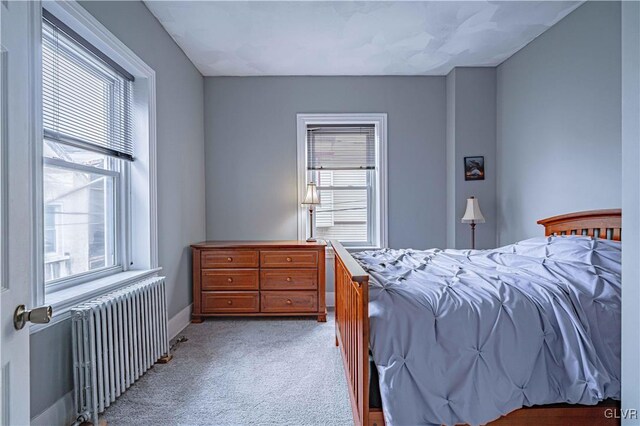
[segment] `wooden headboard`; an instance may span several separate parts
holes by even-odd
[[[597,210],[578,212],[560,215],[536,221],[545,227],[545,235],[587,235],[593,237],[621,241],[621,209],[607,209],[603,210]]]

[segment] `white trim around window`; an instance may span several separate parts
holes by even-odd
[[[66,318],[72,306],[136,280],[159,273],[158,258],[156,146],[156,112],[155,71],[143,61],[76,1],[49,1],[35,2],[32,14],[33,62],[33,108],[35,119],[33,147],[33,180],[39,184],[34,185],[33,202],[37,209],[34,220],[34,267],[37,272],[37,278],[33,289],[32,306],[51,304],[54,310],[54,323]],[[120,272],[106,276],[100,276],[93,280],[73,287],[45,288],[44,279],[43,238],[44,220],[42,202],[43,197],[42,178],[42,132],[41,54],[42,6],[134,76],[132,109],[134,113],[133,129],[135,160],[123,171],[130,182],[130,187],[119,200],[121,207],[128,213],[121,228],[123,245],[121,250],[126,263]],[[44,326],[31,326],[31,332],[41,330]]]
[[[377,134],[376,153],[377,182],[378,194],[376,194],[376,239],[370,247],[349,247],[353,249],[360,249],[383,248],[388,246],[388,232],[387,159],[387,113],[355,113],[333,114],[315,114],[299,113],[297,117],[297,171],[298,193],[298,210],[297,214],[298,224],[298,239],[304,240],[308,234],[308,209],[301,204],[306,192],[307,171],[306,130],[308,125],[353,124],[375,124]]]

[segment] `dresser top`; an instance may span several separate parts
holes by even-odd
[[[325,241],[309,242],[302,240],[271,240],[267,241],[206,241],[191,245],[192,248],[202,249],[213,248],[264,248],[321,248],[327,245]]]

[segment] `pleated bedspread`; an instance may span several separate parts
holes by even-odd
[[[606,398],[620,399],[621,267],[621,246],[619,242],[574,236],[535,238],[493,250],[384,250],[361,252],[354,255],[370,275],[370,345],[380,378],[380,387],[386,422],[390,425],[453,424],[460,423],[483,424],[523,406],[557,403],[595,404]]]

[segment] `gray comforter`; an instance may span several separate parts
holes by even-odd
[[[369,312],[370,320],[370,345],[380,378],[380,387],[386,422],[391,425],[444,424],[483,424],[523,406],[556,403],[594,404],[606,398],[620,399],[620,362],[621,250],[620,243],[583,237],[551,237],[531,239],[493,250],[384,250],[361,252],[354,255],[371,276]]]

